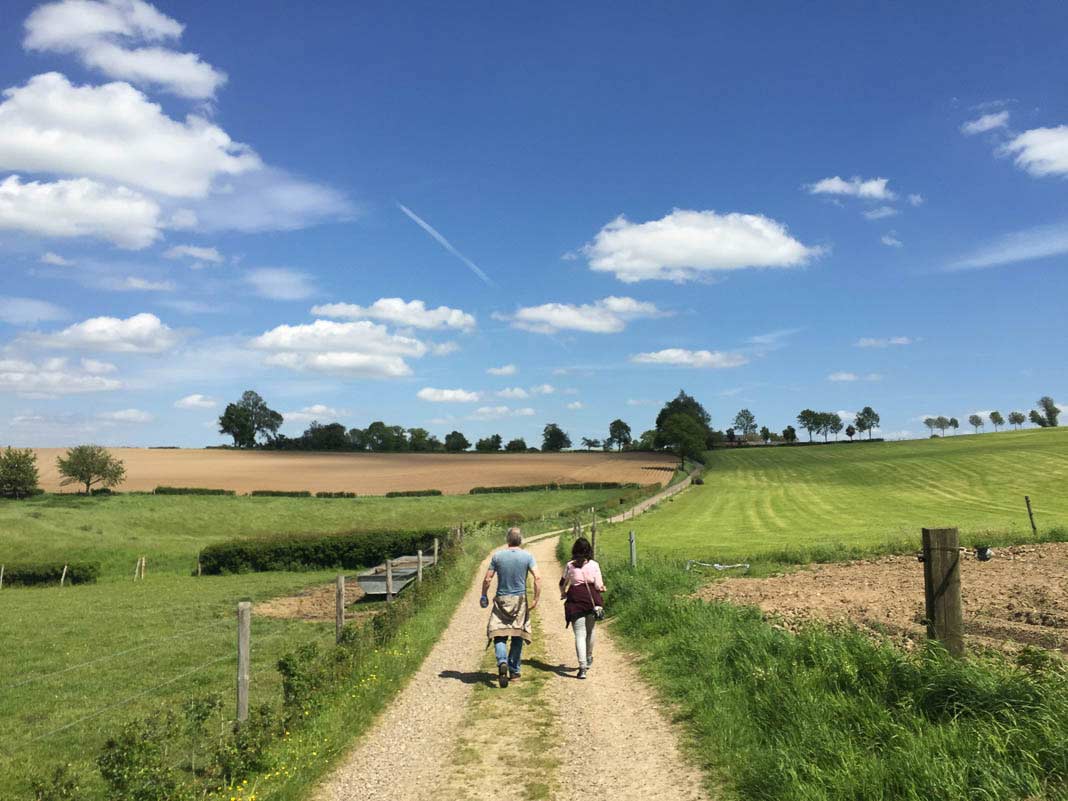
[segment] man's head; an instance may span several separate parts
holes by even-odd
[[[512,527],[507,531],[506,542],[509,547],[518,547],[522,545],[523,537],[519,527]]]

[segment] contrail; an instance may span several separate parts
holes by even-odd
[[[428,223],[403,204],[397,202],[397,205],[402,212],[432,237],[445,249],[463,262],[483,281],[488,285],[495,286],[495,284],[481,268],[454,247],[447,239]]]

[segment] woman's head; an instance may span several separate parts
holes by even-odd
[[[581,535],[573,544],[571,555],[574,563],[576,567],[580,567],[593,558],[593,551],[590,541]]]

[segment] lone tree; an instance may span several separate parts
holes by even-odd
[[[583,447],[585,447],[588,452],[595,448],[600,448],[602,443],[600,439],[594,439],[586,437],[582,437],[581,440]]]
[[[952,416],[949,420],[949,427],[953,429],[955,434],[960,427],[960,423],[958,419]]]
[[[853,441],[853,437],[857,434],[855,427],[851,424],[846,427],[845,432],[851,443]]]
[[[1022,412],[1018,411],[1009,412],[1008,418],[1008,422],[1013,425],[1015,430],[1019,430],[1019,426],[1026,422],[1027,418]]]
[[[1058,427],[1058,418],[1061,411],[1056,405],[1052,397],[1048,396],[1044,396],[1038,400],[1038,410],[1031,410],[1029,417],[1031,422],[1040,427]]]
[[[734,428],[742,433],[743,438],[747,438],[748,436],[756,431],[756,418],[750,410],[743,408],[736,415],[734,421]]]
[[[766,444],[768,444],[772,437],[771,431],[766,426],[762,426],[759,433],[762,441]]]
[[[797,441],[797,432],[793,426],[788,425],[782,432],[781,436],[784,442],[793,443]]]
[[[673,415],[663,422],[660,434],[662,440],[668,448],[680,458],[680,465],[684,467],[686,458],[698,459],[706,448],[705,432],[698,421],[689,415],[680,413]]]
[[[37,494],[39,477],[34,450],[28,449],[22,450],[8,447],[0,454],[0,497],[20,499]]]
[[[713,441],[710,415],[698,401],[681,389],[679,394],[672,400],[665,404],[658,414],[655,423],[655,428],[657,435],[655,443],[656,447],[669,447],[669,443],[664,435],[664,427],[668,419],[677,414],[683,414],[691,417],[700,428],[704,437],[706,447],[712,447]]]
[[[283,415],[269,408],[261,396],[254,391],[248,389],[237,403],[228,404],[223,413],[219,418],[219,432],[233,437],[235,447],[255,447],[257,437],[263,435],[266,440],[273,439],[283,422]]]
[[[618,418],[611,422],[609,428],[609,436],[605,443],[606,446],[615,445],[620,451],[632,443],[632,434],[630,426],[623,420]]]
[[[90,494],[95,483],[108,489],[123,482],[125,478],[125,470],[123,462],[109,453],[104,447],[96,445],[81,445],[69,449],[65,457],[57,457],[57,468],[62,478],[61,485],[84,484],[86,495]]]
[[[969,423],[974,427],[975,433],[978,433],[980,427],[984,425],[983,419],[980,415],[976,414],[971,414],[968,419]]]
[[[527,449],[527,445],[523,438],[514,438],[505,445],[505,450],[508,452],[525,452]]]
[[[495,434],[488,437],[480,439],[476,442],[475,449],[479,452],[486,453],[497,452],[501,450],[502,446],[502,438],[500,434]]]
[[[862,432],[867,431],[871,440],[874,429],[878,427],[880,423],[880,417],[871,406],[866,406],[855,415],[855,424],[858,430]]]
[[[571,447],[571,441],[568,435],[555,423],[547,423],[543,430],[543,441],[542,450],[546,452],[558,452],[564,449]]]
[[[455,430],[446,435],[444,442],[444,447],[446,451],[453,452],[461,452],[470,448],[471,444],[461,432]]]
[[[996,432],[998,431],[999,427],[1005,424],[1005,420],[1000,412],[996,410],[989,413],[989,417],[990,421],[994,427]]]

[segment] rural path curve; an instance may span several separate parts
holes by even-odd
[[[535,614],[538,638],[530,652],[539,656],[524,665],[524,681],[538,678],[536,696],[516,705],[498,704],[496,730],[505,732],[504,739],[522,729],[525,704],[535,704],[537,714],[549,716],[538,734],[539,742],[556,756],[545,761],[547,798],[563,801],[600,797],[630,801],[705,801],[703,776],[681,755],[677,733],[627,655],[612,642],[610,625],[599,627],[595,649],[595,665],[587,681],[576,680],[574,642],[570,629],[564,630],[562,605],[556,589],[561,569],[555,558],[556,536],[538,538],[531,546],[543,576],[542,602]],[[509,773],[525,768],[531,756],[522,749],[489,748],[486,753],[470,747],[472,697],[476,688],[500,698],[522,687],[521,683],[505,690],[490,689],[490,674],[484,671],[486,611],[477,605],[486,559],[447,627],[417,673],[314,795],[318,801],[354,801],[389,798],[393,801],[415,801],[454,794],[473,801],[503,801],[526,798],[519,783],[509,783]],[[457,787],[458,763],[490,759],[494,764],[466,771],[482,779]],[[684,486],[680,483],[670,488],[672,495]]]

